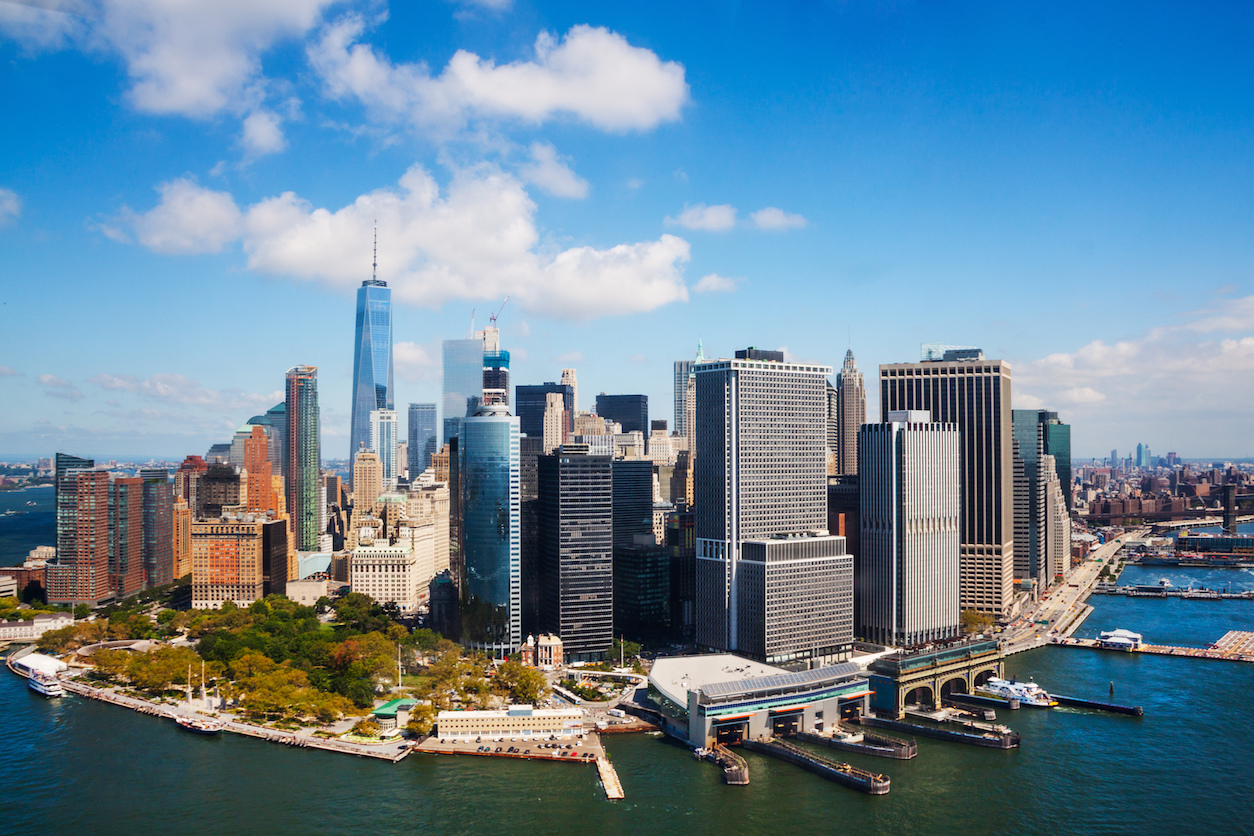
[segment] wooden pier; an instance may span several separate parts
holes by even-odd
[[[598,771],[607,799],[614,800],[619,800],[625,797],[620,781],[609,759],[603,756],[596,759]]]
[[[758,740],[746,738],[741,744],[745,749],[769,755],[794,764],[829,780],[871,795],[884,795],[890,791],[890,778],[884,774],[872,773],[855,767],[849,764],[830,760],[802,749],[776,737]]]
[[[1101,650],[1117,653],[1139,653],[1155,655],[1254,663],[1254,632],[1230,631],[1209,648],[1204,648],[1142,644],[1137,647],[1124,649],[1102,647],[1098,641],[1093,639],[1065,639],[1055,644],[1064,647],[1076,647]]]

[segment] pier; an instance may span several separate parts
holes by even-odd
[[[725,782],[730,785],[741,786],[749,784],[749,774],[747,764],[743,758],[733,752],[721,743],[716,743],[708,752],[707,757],[723,769]]]
[[[1230,592],[1207,589],[1203,588],[1199,589],[1168,587],[1142,586],[1117,586],[1113,584],[1102,584],[1094,588],[1093,594],[1134,597],[1157,598],[1178,598],[1194,600],[1239,600],[1254,601],[1254,590],[1238,592]]]
[[[884,795],[890,791],[890,780],[888,776],[859,769],[849,764],[833,761],[805,751],[776,737],[761,739],[746,739],[740,744],[749,750],[769,755],[799,766],[821,777],[871,795]]]
[[[622,800],[625,796],[620,781],[609,759],[603,756],[596,759],[598,771],[607,799],[614,800]]]
[[[1254,632],[1236,631],[1229,631],[1209,648],[1204,648],[1142,644],[1134,648],[1103,648],[1097,640],[1068,638],[1055,643],[1061,647],[1075,647],[1102,650],[1118,653],[1136,653],[1241,662],[1254,663]]]
[[[1020,734],[1006,727],[971,722],[960,723],[964,730],[960,731],[946,728],[872,716],[863,716],[855,719],[861,725],[898,731],[926,737],[988,748],[1005,749],[1017,748],[1021,742]]]
[[[1145,710],[1140,706],[1127,706],[1088,700],[1055,694],[1051,694],[1052,698],[1057,701],[1060,706],[1076,707],[1113,713],[1118,713],[1133,716],[1143,716]]]
[[[852,732],[843,729],[837,731],[845,731],[859,740],[834,735],[797,731],[796,738],[801,741],[834,749],[893,759],[906,760],[916,757],[918,752],[917,743],[912,739],[903,739],[868,731]]]

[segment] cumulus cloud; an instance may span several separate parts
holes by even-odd
[[[559,117],[572,117],[606,131],[646,130],[677,119],[689,95],[682,64],[661,61],[652,51],[630,45],[625,38],[604,28],[582,25],[571,28],[562,40],[544,32],[537,38],[532,59],[501,64],[460,49],[437,76],[424,63],[394,63],[360,40],[367,26],[361,17],[350,14],[325,27],[320,37],[306,51],[329,96],[337,99],[354,98],[368,107],[373,116],[405,120],[422,130],[442,133],[458,130],[474,119],[511,119],[534,125]]]
[[[45,389],[45,395],[52,397],[73,401],[81,400],[84,396],[70,381],[48,374],[40,374],[37,378],[37,383]]]
[[[182,178],[159,185],[158,190],[162,201],[153,209],[141,215],[128,214],[138,242],[156,252],[170,254],[216,253],[239,236],[243,217],[230,194],[201,187],[190,179]]]
[[[750,214],[751,222],[759,229],[766,230],[782,230],[805,227],[808,222],[802,215],[787,212],[775,207],[767,207]]]
[[[692,289],[699,293],[708,293],[713,292],[730,293],[736,290],[741,280],[721,276],[716,274],[708,274],[700,279]]]
[[[6,188],[0,188],[0,226],[5,225],[15,220],[20,215],[21,207],[21,200],[15,192]]]
[[[531,161],[520,168],[519,172],[524,180],[535,185],[553,196],[581,199],[587,196],[589,189],[589,183],[577,175],[558,155],[555,148],[551,144],[536,142],[530,146]]]
[[[265,410],[284,397],[280,389],[267,394],[248,393],[236,388],[220,390],[209,389],[193,379],[178,373],[157,373],[146,379],[128,375],[117,375],[102,373],[88,378],[88,382],[98,386],[106,391],[133,393],[145,398],[163,403],[192,406],[202,410],[233,412],[244,410]]]
[[[419,382],[437,379],[441,376],[440,349],[438,343],[423,345],[408,341],[395,343],[393,351],[395,373],[404,380],[410,382]]]
[[[1156,447],[1204,447],[1198,454],[1248,451],[1248,417],[1254,406],[1254,296],[1225,301],[1222,308],[1193,311],[1179,324],[1152,329],[1138,336],[1113,342],[1095,340],[1071,352],[1057,353],[1013,367],[1015,405],[1056,409],[1064,406],[1074,425],[1082,427],[1094,450],[1121,448],[1142,440]]]
[[[737,210],[732,206],[727,204],[708,206],[704,204],[698,204],[688,207],[676,217],[668,217],[664,220],[668,225],[679,226],[692,230],[712,231],[719,232],[730,230],[735,226]]]
[[[17,371],[6,365],[0,365],[0,378],[20,376],[23,376],[22,373]]]
[[[282,130],[280,117],[272,111],[258,109],[243,120],[241,140],[242,145],[250,157],[257,157],[267,154],[280,152],[286,149],[287,142]]]
[[[380,277],[390,283],[398,300],[433,307],[455,299],[497,299],[508,295],[526,309],[551,316],[583,319],[612,314],[642,312],[689,298],[681,272],[690,255],[688,242],[675,236],[599,249],[586,245],[556,252],[542,250],[534,219],[535,206],[518,179],[490,164],[456,171],[445,194],[425,168],[415,165],[401,179],[397,188],[384,188],[359,196],[352,204],[335,210],[313,206],[290,191],[241,209],[229,195],[181,179],[161,186],[162,202],[151,211],[129,218],[139,242],[159,252],[216,252],[231,241],[241,240],[251,270],[350,288],[360,283],[375,221],[379,226]]]

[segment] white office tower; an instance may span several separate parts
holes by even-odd
[[[561,385],[568,385],[572,387],[572,411],[577,414],[579,407],[577,375],[577,370],[573,368],[562,369],[560,381]]]
[[[1042,454],[1040,468],[1044,475],[1045,544],[1045,583],[1048,587],[1060,580],[1071,566],[1071,520],[1062,486],[1058,477],[1054,455]]]
[[[399,438],[398,412],[390,409],[377,409],[371,411],[369,416],[370,430],[370,448],[380,459],[382,474],[383,492],[391,492],[396,490],[399,476],[397,447]]]
[[[830,367],[784,362],[782,352],[751,349],[736,352],[736,357],[694,364],[696,407],[695,507],[696,511],[696,623],[698,644],[713,649],[734,651],[775,664],[800,660],[833,661],[848,657],[852,639],[852,558],[845,553],[845,539],[826,534],[826,380]]]
[[[565,414],[563,402],[563,396],[559,393],[548,393],[545,397],[545,407],[543,415],[543,433],[542,444],[545,455],[551,454],[564,442]]]
[[[960,630],[960,438],[956,424],[932,422],[929,411],[892,411],[885,423],[864,425],[857,436],[861,550],[855,585],[857,600],[855,633],[861,638],[879,644],[907,647],[956,636]]]

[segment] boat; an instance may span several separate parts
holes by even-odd
[[[1012,679],[1008,680],[992,678],[974,690],[976,695],[1008,701],[1017,699],[1021,705],[1040,707],[1047,707],[1056,706],[1057,702],[1035,682],[1019,682]]]
[[[1165,577],[1159,579],[1158,584],[1159,588],[1171,588],[1173,585],[1169,579]]]
[[[180,727],[191,732],[204,735],[216,735],[224,731],[225,725],[222,721],[209,718],[194,718],[180,715],[173,718]]]
[[[28,679],[28,686],[36,692],[49,697],[60,697],[64,695],[63,686],[56,676],[40,671],[33,671]]]

